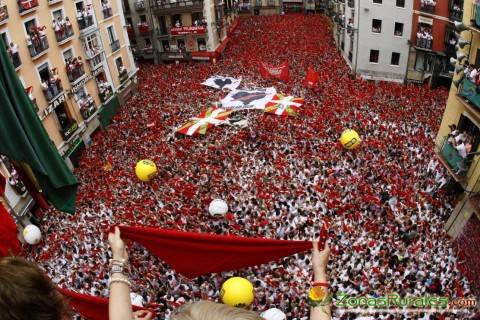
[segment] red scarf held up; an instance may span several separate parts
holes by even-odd
[[[108,299],[79,293],[66,289],[58,288],[58,291],[65,297],[69,304],[71,308],[77,312],[83,317],[89,320],[108,320],[109,316],[109,311],[108,307],[109,301]],[[137,306],[132,306],[133,311],[143,310],[147,310],[146,308],[142,308]],[[153,314],[152,320],[155,318],[155,314]],[[151,310],[148,310],[153,313],[155,313]]]
[[[190,279],[209,273],[236,270],[265,263],[311,249],[312,245],[310,241],[293,241],[258,238],[248,238],[230,235],[220,235],[178,231],[147,227],[136,227],[120,226],[122,238],[129,239],[141,244],[153,254],[167,263],[178,273]]]

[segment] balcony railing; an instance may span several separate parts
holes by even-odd
[[[69,80],[70,83],[74,83],[79,79],[85,75],[85,70],[82,62],[77,64],[70,67],[68,65],[66,68],[67,76]]]
[[[472,19],[471,21],[472,27],[476,28],[476,30],[477,32],[479,27],[480,29],[480,4],[477,4],[473,3],[472,6],[472,11],[473,9],[472,15]]]
[[[150,32],[150,28],[148,24],[149,23],[144,22],[142,23],[138,23],[137,26],[140,34],[143,35],[148,35]]]
[[[96,111],[97,109],[95,105],[95,103],[92,97],[89,97],[85,99],[82,99],[80,103],[80,112],[84,120],[88,120]]]
[[[4,23],[8,20],[9,16],[7,6],[6,4],[2,4],[4,5],[0,5],[0,25]]]
[[[132,26],[130,25],[126,25],[127,30],[127,34],[130,36],[133,36],[134,34],[134,30]]]
[[[416,47],[429,50],[432,50],[433,44],[433,39],[422,38],[417,36],[416,45]]]
[[[121,83],[125,82],[128,78],[128,74],[127,70],[124,70],[119,73],[119,77],[120,83]]]
[[[172,11],[183,11],[187,12],[193,9],[203,9],[203,0],[182,0],[178,1],[174,0],[151,0],[150,5],[153,10]]]
[[[83,30],[93,25],[94,25],[94,21],[93,16],[92,14],[84,16],[78,17],[77,16],[77,20],[79,27],[80,30]]]
[[[441,162],[445,165],[450,173],[454,176],[456,180],[460,180],[464,179],[468,171],[472,161],[468,158],[463,158],[458,151],[448,140],[446,136],[437,148],[437,153],[440,158]]]
[[[135,10],[140,11],[146,10],[145,9],[145,1],[143,0],[137,0],[136,2],[135,0],[134,7],[135,5]]]
[[[71,25],[69,26],[61,27],[60,30],[55,31],[55,33],[56,39],[58,43],[61,43],[70,38],[74,35],[73,28]]]
[[[22,63],[21,62],[20,56],[18,52],[18,47],[17,47],[16,51],[12,51],[12,50],[9,46],[8,51],[9,55],[13,65],[15,69],[19,68],[20,67]]]
[[[97,82],[97,83],[99,90],[99,95],[100,101],[102,104],[109,100],[113,93],[112,87],[106,82]]]
[[[42,90],[47,102],[50,102],[63,92],[63,88],[59,79],[55,82],[52,82],[48,81],[42,82]]]
[[[97,68],[98,66],[102,64],[103,60],[103,50],[99,50],[93,51],[89,50],[85,52],[86,58],[89,63],[90,69],[93,70]]]
[[[420,8],[421,11],[427,13],[434,14],[435,12],[435,5],[431,3],[426,3],[422,1]]]
[[[64,129],[60,131],[65,141],[72,137],[79,127],[77,122],[74,121]]]
[[[39,4],[38,1],[39,0],[19,0],[17,1],[19,8],[19,12],[21,15],[29,12],[32,11],[37,8]]]
[[[120,49],[120,42],[117,38],[117,40],[114,40],[111,44],[110,42],[111,51],[114,52],[115,52]]]
[[[106,19],[110,18],[113,14],[112,8],[110,7],[104,7],[102,10],[104,19]]]
[[[29,50],[30,56],[34,59],[41,55],[49,48],[48,38],[44,35],[42,36],[34,36],[30,37],[30,40],[27,40],[27,46]]]

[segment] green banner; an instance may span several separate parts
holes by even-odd
[[[460,156],[458,152],[450,143],[446,141],[442,149],[442,155],[443,159],[445,159],[451,168],[455,171],[459,171],[460,169],[465,167],[465,159]]]
[[[103,128],[106,128],[111,122],[113,118],[117,112],[120,106],[120,104],[117,96],[112,97],[107,103],[102,105],[99,112],[100,121],[102,125]]]
[[[462,89],[460,94],[466,99],[472,103],[476,108],[480,108],[480,91],[476,85],[468,79],[464,79],[463,82]]]
[[[475,22],[477,26],[480,26],[480,4],[475,4]]]
[[[78,182],[56,149],[37,114],[18,77],[2,42],[0,41],[0,75],[0,153],[15,161],[28,164],[31,168],[46,198],[59,210],[70,213],[74,213]]]

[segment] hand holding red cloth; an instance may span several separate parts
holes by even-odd
[[[235,270],[270,262],[293,254],[311,249],[311,241],[292,241],[257,238],[250,238],[228,235],[220,235],[178,231],[147,227],[136,227],[120,226],[121,233],[123,238],[132,240],[141,244],[157,257],[163,260],[179,273],[184,276],[191,279],[207,273]]]

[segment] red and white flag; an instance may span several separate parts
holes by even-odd
[[[278,93],[267,103],[264,112],[274,114],[280,116],[297,116],[299,112],[300,107],[304,104],[304,98],[296,98],[292,96],[284,96]]]
[[[262,62],[260,62],[260,66],[259,66],[262,77],[266,79],[272,78],[276,78],[283,81],[288,81],[289,79],[289,66],[288,62],[285,62],[281,65],[277,67],[275,66],[270,66]]]

